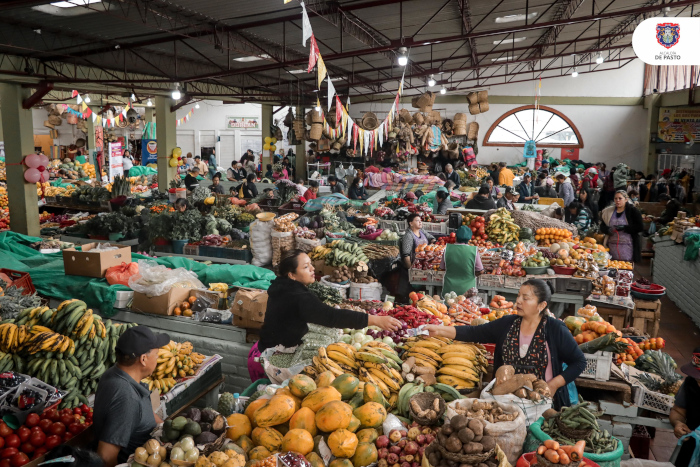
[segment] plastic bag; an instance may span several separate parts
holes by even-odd
[[[90,251],[96,252],[111,251],[119,249],[121,247],[112,246],[107,242],[99,244],[94,248]]]
[[[272,257],[271,234],[273,223],[272,221],[264,222],[257,220],[250,224],[250,240],[251,250],[253,255],[252,264],[259,267],[270,264]]]
[[[656,224],[653,220],[650,224],[649,230],[648,231],[649,235],[653,235],[655,234],[657,230]]]
[[[122,262],[122,264],[108,268],[105,275],[106,280],[110,285],[114,285],[118,284],[122,285],[129,286],[129,278],[134,275],[139,273],[139,268],[138,264],[134,262],[128,263]]]
[[[143,293],[151,297],[166,294],[172,287],[178,287],[190,289],[197,288],[205,289],[204,283],[200,282],[195,273],[184,268],[171,269],[150,260],[139,260],[138,263],[139,272],[128,279],[128,286],[136,292]]]
[[[495,401],[507,404],[512,404],[518,407],[525,415],[525,425],[529,426],[537,421],[547,409],[552,408],[552,400],[545,398],[537,402],[531,401],[527,399],[522,399],[512,394],[499,395],[494,396],[491,391],[495,383],[495,378],[482,390],[480,398],[486,401]]]
[[[506,413],[518,413],[517,417],[512,421],[505,421],[494,423],[482,420],[485,424],[485,433],[495,438],[496,442],[506,455],[509,462],[514,465],[522,453],[522,449],[526,436],[527,432],[525,416],[522,410],[515,404],[513,404],[497,401],[495,403]],[[448,420],[457,414],[456,407],[470,409],[475,399],[461,399],[448,403],[445,415]],[[494,402],[493,399],[482,399],[478,402]]]
[[[686,249],[684,255],[684,260],[689,261],[693,261],[697,259],[700,247],[700,235],[696,234],[692,234],[685,238]]]
[[[383,433],[389,433],[393,430],[403,430],[407,428],[403,424],[396,416],[392,414],[388,414],[385,420],[382,425]]]
[[[204,322],[220,324],[231,324],[232,320],[232,313],[228,310],[207,309],[207,310],[203,312],[197,313],[196,318],[197,321]]]

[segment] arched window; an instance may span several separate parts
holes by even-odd
[[[526,141],[534,140],[538,148],[584,148],[583,141],[580,133],[573,123],[565,115],[550,107],[540,106],[536,109],[534,105],[529,105],[516,108],[502,115],[489,129],[485,136],[483,146],[523,147]]]

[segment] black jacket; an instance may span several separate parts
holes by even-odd
[[[307,322],[330,327],[360,329],[368,326],[368,315],[360,312],[333,308],[323,303],[305,286],[301,283],[288,278],[277,277],[271,284],[268,290],[268,299],[264,323],[260,333],[258,348],[261,352],[268,348],[280,345],[287,347],[293,347],[302,343],[302,338],[308,331]]]
[[[586,359],[570,332],[563,322],[548,316],[545,329],[546,339],[552,359],[552,370],[553,378],[561,374],[567,384],[575,380],[586,367]],[[511,315],[486,324],[475,326],[460,326],[456,328],[456,339],[465,342],[496,343],[496,348],[494,358],[494,372],[504,364],[502,352],[505,340],[511,327],[518,316]],[[568,388],[564,386],[556,392],[553,399],[554,407],[558,410],[563,406],[570,406]],[[564,362],[567,366],[566,370],[561,369]]]
[[[453,181],[455,184],[455,189],[459,188],[460,186],[460,177],[458,173],[454,170],[453,170],[451,174],[447,174],[445,171],[446,181]]]
[[[467,202],[466,208],[470,209],[474,209],[487,210],[496,209],[496,202],[490,197],[484,198],[477,194],[473,199]]]
[[[674,220],[675,216],[676,218],[681,207],[681,204],[677,200],[673,199],[666,204],[665,209],[659,219],[658,223],[665,225]]]
[[[631,235],[633,243],[633,261],[637,262],[641,261],[641,240],[640,235],[644,228],[643,219],[640,211],[630,203],[627,203],[625,207],[625,214],[628,224],[623,228],[623,232],[628,233]],[[615,232],[606,224],[601,213],[600,231],[609,236]]]
[[[522,181],[517,187],[517,191],[520,195],[518,202],[525,204],[532,204],[534,200],[525,200],[525,196],[534,196],[536,193],[534,185],[531,181],[529,187],[529,194],[526,189],[529,185]]]
[[[540,197],[553,198],[558,198],[558,194],[556,190],[551,186],[545,185],[541,185],[537,187],[536,187],[535,191]]]
[[[358,200],[367,200],[368,196],[367,192],[364,186],[355,187],[357,186],[352,186],[349,188],[348,197],[349,199]]]

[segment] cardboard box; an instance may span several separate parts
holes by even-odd
[[[252,329],[258,329],[262,328],[266,311],[268,296],[267,292],[263,290],[247,288],[240,288],[236,293],[232,301],[231,311],[233,315],[233,325],[241,328]]]
[[[123,264],[132,262],[131,251],[131,247],[118,244],[111,244],[119,248],[117,250],[97,251],[92,251],[100,244],[96,243],[90,243],[82,245],[82,251],[78,251],[74,248],[71,248],[63,250],[63,255],[65,274],[100,278],[104,277],[106,270],[111,267]]]
[[[190,289],[186,288],[172,287],[168,293],[151,297],[143,293],[135,291],[131,308],[133,310],[147,313],[163,315],[172,315],[174,308],[190,297]]]

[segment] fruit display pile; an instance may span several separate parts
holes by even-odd
[[[489,239],[502,244],[513,241],[517,241],[519,238],[520,227],[513,221],[509,211],[505,208],[498,208],[495,213],[490,216],[488,224],[485,229]]]
[[[415,253],[415,258],[411,268],[425,270],[439,270],[444,255],[445,245],[433,244],[434,245],[423,244],[416,246]]]
[[[204,360],[204,355],[193,351],[193,347],[190,342],[178,343],[172,341],[158,350],[158,365],[153,374],[141,381],[149,386],[149,390],[158,389],[162,395],[172,389],[176,383],[176,378],[183,378],[194,375],[196,369]]]

